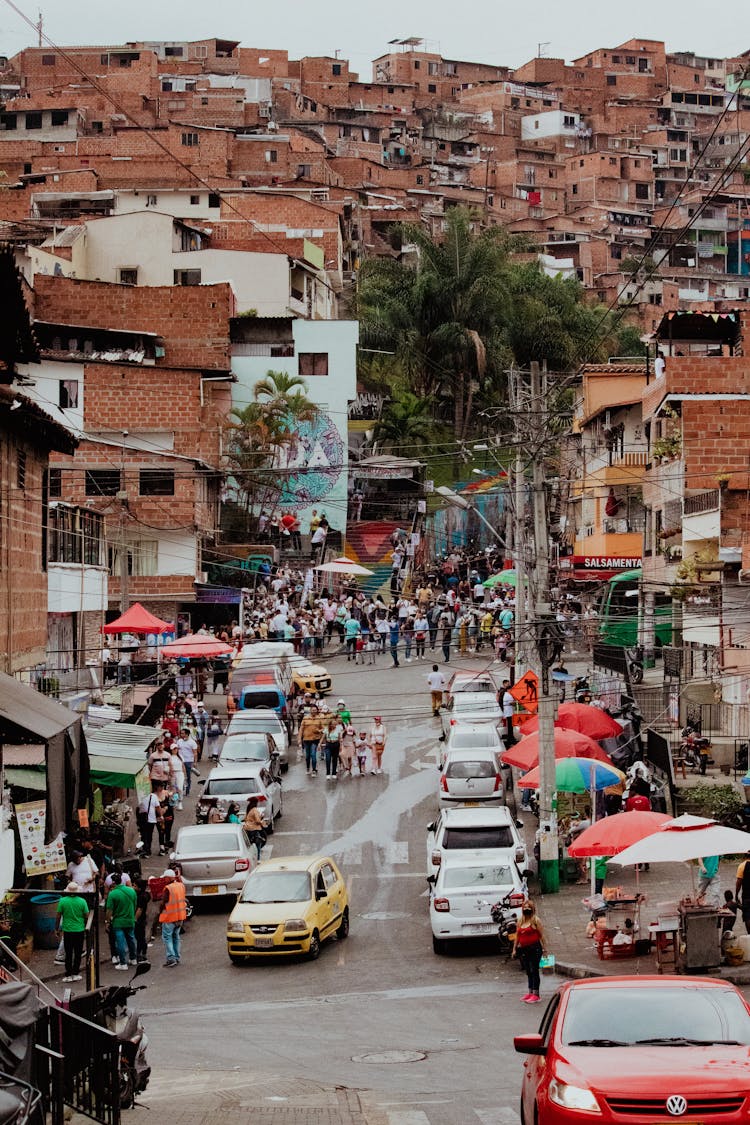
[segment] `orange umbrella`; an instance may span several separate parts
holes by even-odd
[[[666,814],[649,811],[629,811],[615,814],[599,820],[583,831],[568,848],[568,854],[575,857],[592,857],[617,855],[633,844],[655,833],[672,818]]]
[[[556,759],[582,757],[596,760],[609,764],[610,758],[598,743],[585,734],[556,727],[554,731],[554,747]],[[524,737],[519,743],[503,752],[503,762],[523,770],[530,770],[539,763],[539,737],[537,732]]]
[[[558,727],[582,733],[597,741],[602,739],[619,736],[623,729],[612,717],[598,707],[571,701],[560,705],[555,725]],[[530,733],[538,729],[538,718],[536,717],[524,725],[524,733]]]

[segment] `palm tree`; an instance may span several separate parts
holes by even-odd
[[[433,428],[431,413],[432,407],[431,401],[407,391],[394,398],[384,409],[382,415],[375,427],[375,440],[383,447],[397,454],[423,444],[429,439]]]

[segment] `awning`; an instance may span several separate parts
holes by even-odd
[[[146,752],[155,740],[163,734],[163,730],[145,725],[112,722],[99,729],[87,731],[88,746],[91,754],[109,753],[131,758],[140,758],[142,764]]]
[[[91,779],[93,783],[103,786],[128,789],[135,789],[137,776],[148,769],[147,764],[142,756],[139,760],[129,757],[123,757],[113,754],[104,754],[90,753]]]
[[[28,685],[23,684],[13,677],[0,673],[0,740],[14,742],[22,741],[13,731],[33,735],[45,742],[80,722],[80,715],[54,700],[49,699]]]
[[[36,770],[32,768],[14,767],[10,767],[4,771],[4,775],[6,784],[19,786],[33,791],[46,792],[46,770]]]

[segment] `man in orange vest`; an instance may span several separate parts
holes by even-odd
[[[163,878],[169,881],[164,886],[162,898],[162,908],[159,918],[162,928],[162,935],[166,956],[165,967],[171,967],[180,963],[180,935],[182,925],[186,919],[186,897],[184,884],[178,879],[174,870],[170,868],[164,872]]]

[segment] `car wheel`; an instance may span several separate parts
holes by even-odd
[[[344,910],[341,922],[336,932],[337,937],[340,941],[346,939],[349,933],[349,911],[347,906]]]
[[[433,936],[433,952],[438,955],[444,954],[446,951],[446,942]]]
[[[270,818],[269,822],[265,830],[267,837],[273,834],[275,830],[273,813]]]
[[[283,813],[283,806],[280,800],[278,811],[275,818],[279,819],[282,817]]]
[[[246,961],[246,957],[229,954],[229,958],[232,965],[239,966],[244,965]]]
[[[318,931],[314,929],[310,940],[308,952],[308,960],[315,960],[319,957],[321,949],[320,937]]]

